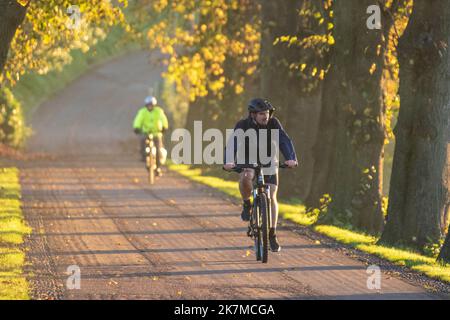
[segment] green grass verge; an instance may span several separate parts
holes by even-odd
[[[25,253],[21,246],[25,236],[31,233],[31,228],[25,223],[21,208],[21,193],[19,181],[19,172],[17,168],[1,168],[0,171],[0,299],[4,300],[19,299],[29,299],[28,290],[28,284],[23,273],[23,268],[25,261]]]
[[[290,204],[279,200],[279,214],[285,219],[292,221],[301,225],[310,227],[314,231],[336,240],[337,241],[355,248],[367,253],[377,256],[392,262],[397,265],[404,266],[433,278],[450,283],[450,265],[444,265],[437,263],[435,258],[423,255],[407,249],[383,246],[375,244],[378,239],[376,237],[346,229],[330,225],[315,225],[315,218],[305,214],[305,207],[300,204]],[[169,169],[179,173],[184,176],[194,181],[217,189],[234,198],[240,199],[237,181],[229,181],[218,177],[208,176],[204,176],[201,169],[193,169],[186,165],[177,165],[169,163],[168,165]]]

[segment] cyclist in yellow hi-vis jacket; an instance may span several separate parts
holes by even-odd
[[[157,150],[156,165],[157,163],[157,174],[161,175],[160,163],[161,155],[161,148],[163,148],[163,134],[168,128],[168,120],[162,108],[157,105],[156,97],[150,96],[145,99],[145,107],[142,107],[138,112],[133,123],[134,132],[140,136],[141,155],[145,161],[145,141],[148,135],[149,134],[153,134],[155,143]]]

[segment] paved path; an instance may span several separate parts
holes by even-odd
[[[422,288],[383,273],[381,290],[368,290],[366,265],[324,245],[318,244],[287,229],[281,229],[278,234],[283,248],[282,252],[270,255],[268,265],[255,262],[250,239],[246,237],[246,226],[239,219],[239,207],[205,187],[194,184],[174,173],[169,172],[153,186],[146,185],[143,164],[138,161],[135,148],[136,142],[130,128],[131,120],[148,88],[158,80],[161,71],[146,64],[147,56],[142,53],[135,53],[110,62],[86,74],[40,108],[33,118],[33,127],[36,133],[29,145],[30,152],[43,152],[53,155],[49,158],[25,162],[21,166],[21,178],[25,216],[35,231],[30,239],[31,249],[28,253],[34,298],[79,299],[302,299],[330,298],[335,299],[437,299]],[[66,289],[67,267],[77,265],[81,271],[81,289],[73,290]]]

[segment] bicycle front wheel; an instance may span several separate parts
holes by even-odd
[[[252,212],[253,218],[252,227],[255,232],[256,230],[256,234],[254,234],[255,250],[256,256],[256,260],[261,262],[263,253],[262,237],[262,234],[260,226],[261,225],[260,220],[261,222],[260,214],[259,199],[254,200],[257,201],[253,208],[254,212]]]
[[[259,209],[261,221],[260,225],[261,243],[261,257],[262,263],[268,263],[269,243],[269,214],[268,199],[266,194],[262,193],[259,199]]]
[[[147,157],[148,176],[149,185],[150,184],[154,184],[155,176],[155,172],[156,160],[154,156],[150,153]]]

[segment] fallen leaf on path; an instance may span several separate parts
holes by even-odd
[[[108,284],[111,285],[116,285],[119,283],[111,279]]]

